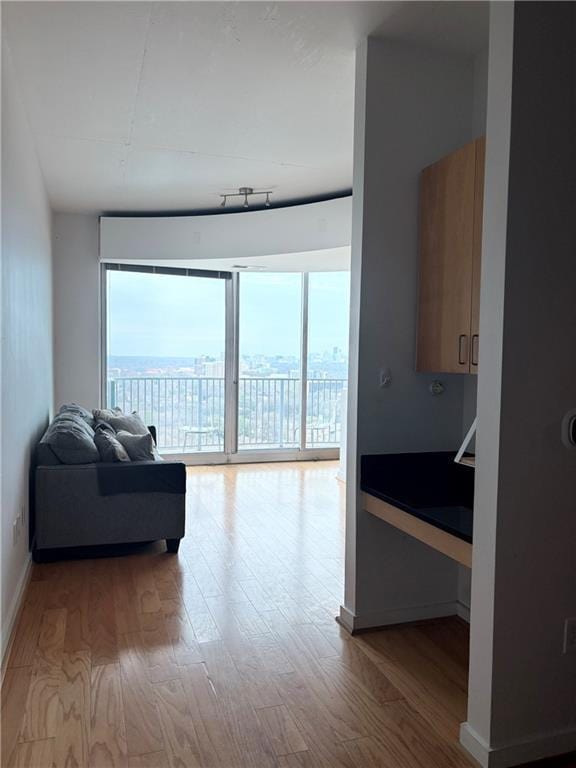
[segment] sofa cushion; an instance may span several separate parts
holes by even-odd
[[[117,439],[126,450],[129,456],[132,461],[146,461],[155,460],[155,456],[154,445],[152,435],[148,432],[145,434],[133,434],[125,430],[121,430],[115,434]]]
[[[99,453],[94,441],[94,431],[84,419],[69,412],[65,412],[58,415],[50,425],[42,439],[42,443],[47,444],[59,460],[65,464],[83,464],[96,462],[100,460]]]
[[[94,441],[98,450],[100,458],[102,462],[130,462],[130,457],[126,450],[116,437],[116,435],[111,431],[101,428],[96,430]]]
[[[62,463],[58,458],[48,443],[47,443],[42,439],[37,446],[35,459],[37,466],[49,466],[58,465]]]
[[[58,412],[58,416],[67,414],[75,416],[80,418],[93,428],[95,421],[91,412],[81,406],[74,403],[66,404],[61,406]]]

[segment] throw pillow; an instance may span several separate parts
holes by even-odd
[[[108,419],[122,414],[122,408],[117,407],[110,409],[93,409],[92,414],[93,417],[96,422],[101,421],[108,421]]]
[[[129,456],[132,461],[151,461],[155,460],[154,446],[152,436],[148,431],[146,434],[133,434],[127,431],[122,430],[116,433],[116,438],[126,450]]]
[[[141,435],[150,434],[147,427],[138,413],[134,412],[128,416],[128,414],[122,415],[109,419],[108,422],[116,431],[125,431],[135,435]]]
[[[95,433],[102,432],[107,432],[113,435],[115,434],[115,429],[108,423],[104,421],[97,421],[94,427]]]
[[[113,432],[101,429],[97,429],[94,439],[95,444],[97,448],[102,462],[130,462],[130,457],[126,450],[113,433]]]
[[[103,421],[104,421],[112,426],[116,432],[124,431],[134,435],[144,435],[148,433],[148,429],[141,418],[138,413],[134,412],[131,414],[124,414],[120,413],[112,416],[101,417]]]

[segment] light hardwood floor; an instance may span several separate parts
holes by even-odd
[[[336,480],[335,462],[196,468],[188,470],[188,530],[178,556],[168,555],[159,543],[127,556],[36,565],[34,569],[4,679],[2,717],[2,768],[86,768],[319,768],[467,768],[473,764],[457,744],[458,725],[466,716],[467,626],[455,619],[369,633],[351,639],[334,621],[341,600],[343,573],[343,485]]]

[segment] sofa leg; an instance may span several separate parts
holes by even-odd
[[[44,550],[40,550],[35,548],[32,551],[32,556],[33,562],[38,564],[50,562],[52,558],[51,558],[49,553]]]
[[[174,538],[176,539],[166,539],[167,552],[171,553],[177,553],[179,548],[180,543],[180,539],[178,538]]]

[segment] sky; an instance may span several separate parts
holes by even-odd
[[[115,271],[108,271],[108,353],[113,356],[194,357],[205,355],[219,359],[224,359],[225,309],[225,280]],[[302,277],[297,273],[251,273],[240,275],[240,355],[299,356]],[[310,273],[309,312],[309,354],[331,351],[333,347],[348,348],[348,332],[349,274],[345,272]]]

